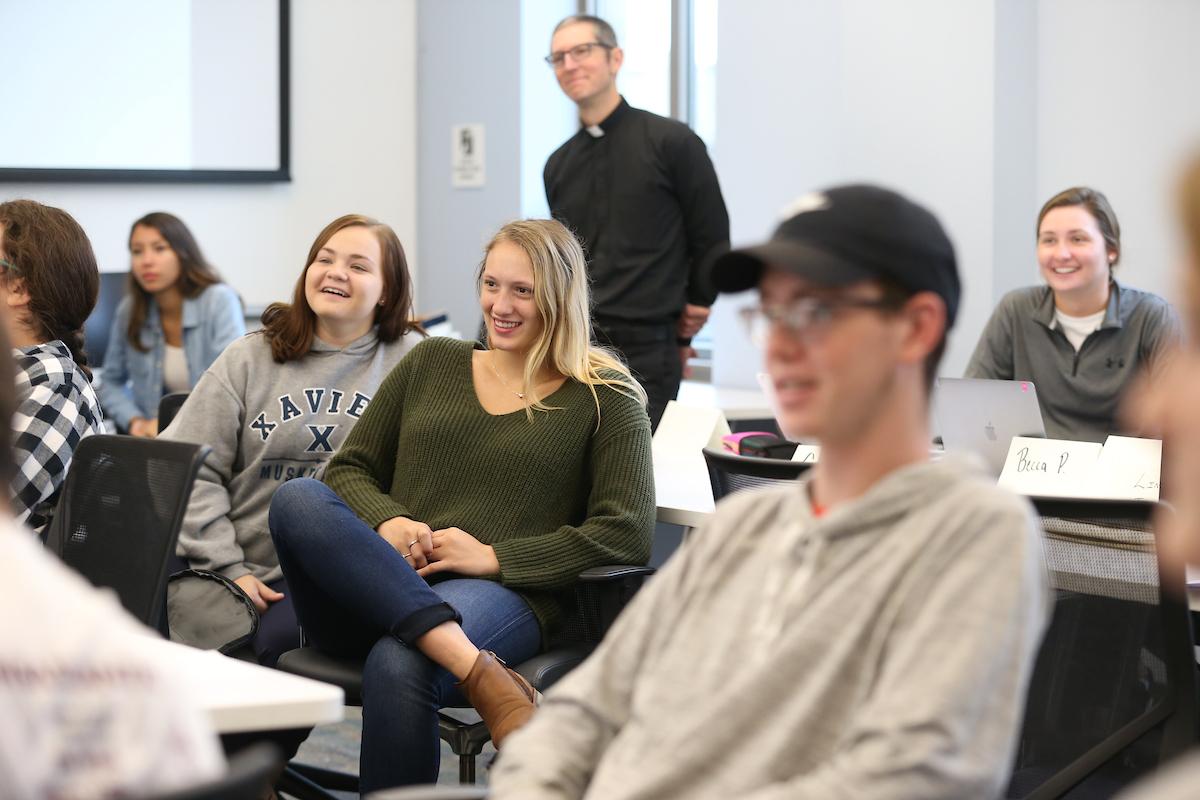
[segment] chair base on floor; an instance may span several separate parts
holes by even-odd
[[[538,692],[543,692],[587,657],[624,606],[633,596],[653,569],[640,566],[612,565],[589,569],[581,574],[564,630],[569,631],[575,626],[573,640],[552,642],[548,650],[514,667]],[[361,705],[362,675],[365,659],[331,655],[310,645],[281,654],[278,664],[280,670],[337,685],[345,692],[347,705]],[[491,737],[476,713],[469,707],[457,709],[447,707],[439,710],[439,736],[459,759],[459,777],[462,784],[474,784],[476,776],[476,758]],[[285,788],[301,800],[328,800],[329,795],[302,795]],[[309,781],[292,764],[284,773]],[[308,770],[304,770],[320,783],[330,785]]]
[[[439,737],[450,746],[451,750],[459,759],[459,783],[464,784],[474,784],[476,780],[476,759],[482,752],[483,748],[491,739],[490,733],[474,709],[445,708],[439,711]]]

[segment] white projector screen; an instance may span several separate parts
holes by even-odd
[[[288,181],[288,0],[0,0],[0,29],[6,34],[3,57],[9,71],[3,95],[4,123],[0,125],[0,181]]]

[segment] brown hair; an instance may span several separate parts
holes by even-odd
[[[1061,207],[1082,206],[1094,217],[1103,236],[1108,250],[1115,254],[1115,258],[1109,262],[1109,274],[1120,260],[1120,228],[1114,211],[1103,193],[1087,187],[1073,187],[1059,193],[1046,202],[1038,215],[1036,235],[1040,236],[1040,229],[1043,219],[1050,210]]]
[[[28,306],[35,335],[42,341],[62,340],[69,349],[73,359],[90,379],[84,343],[83,328],[97,301],[100,279],[96,259],[90,242],[81,226],[65,211],[29,200],[15,200],[0,204],[0,224],[3,228],[3,252],[14,269],[2,277],[6,281],[22,279],[30,298]]]
[[[154,228],[162,235],[177,256],[180,266],[180,274],[176,285],[185,298],[195,298],[208,286],[223,282],[220,274],[205,259],[196,240],[183,222],[173,215],[165,212],[151,212],[131,225],[130,240],[136,227],[142,226]],[[130,345],[140,352],[148,352],[149,347],[141,342],[140,333],[146,317],[151,296],[138,282],[131,269],[127,282],[127,290],[132,299],[131,313],[126,335]]]
[[[565,28],[577,24],[591,24],[594,29],[594,34],[596,41],[606,46],[605,51],[618,46],[616,33],[610,24],[597,16],[581,14],[569,16],[560,21],[553,30],[552,35]]]
[[[279,363],[301,359],[310,350],[316,327],[316,316],[308,303],[305,290],[305,282],[308,269],[316,260],[319,252],[334,234],[347,227],[360,226],[369,228],[379,242],[382,254],[383,305],[376,309],[374,320],[379,341],[386,343],[394,342],[410,331],[425,332],[413,318],[412,284],[403,247],[391,227],[370,217],[354,214],[341,217],[329,224],[318,236],[311,247],[305,267],[296,283],[291,304],[272,303],[262,315],[263,334],[271,346],[274,360]]]
[[[13,432],[11,422],[18,407],[17,393],[15,388],[16,368],[11,354],[12,348],[5,326],[0,325],[0,482],[7,487],[18,472],[18,466],[13,449]],[[11,509],[11,502],[7,492],[0,493],[0,507]]]

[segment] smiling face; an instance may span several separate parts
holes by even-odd
[[[523,249],[514,243],[502,240],[493,245],[486,259],[482,276],[480,301],[489,335],[491,349],[525,354],[536,341],[543,330],[543,319],[535,298],[534,274],[531,262]]]
[[[624,56],[619,46],[611,49],[595,46],[585,59],[577,61],[568,53],[561,64],[555,66],[555,74],[560,86],[566,95],[577,104],[583,105],[617,96],[616,77]],[[568,26],[556,32],[552,38],[551,53],[566,52],[579,45],[598,41],[593,24],[584,22]]]
[[[317,318],[317,332],[321,338],[331,343],[344,345],[366,334],[373,325],[375,312],[384,295],[385,288],[381,270],[382,254],[379,241],[371,230],[361,225],[352,225],[335,232],[318,252],[315,261],[307,267],[305,278],[305,298]]]
[[[1064,298],[1097,311],[1103,308],[1107,301],[1110,264],[1117,254],[1108,248],[1096,219],[1083,205],[1055,207],[1046,213],[1039,227],[1038,238],[1038,258],[1041,275],[1053,290],[1057,299]]]
[[[157,228],[145,225],[137,225],[131,233],[129,245],[131,261],[131,270],[137,283],[147,292],[154,295],[176,288],[181,272],[181,268],[178,255]]]
[[[894,391],[902,337],[897,316],[877,309],[838,307],[826,322],[814,322],[798,333],[780,324],[772,325],[766,344],[766,364],[775,389],[780,427],[790,438],[815,437],[825,446],[854,440],[878,417]],[[763,306],[783,307],[806,297],[835,300],[839,298],[879,300],[883,292],[875,282],[863,281],[836,288],[817,286],[789,272],[767,267],[758,285]]]

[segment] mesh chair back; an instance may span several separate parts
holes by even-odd
[[[705,447],[703,451],[708,470],[714,498],[719,501],[725,496],[734,492],[765,485],[782,484],[795,481],[799,475],[812,466],[811,462],[802,462],[786,460],[744,456]]]
[[[209,446],[125,436],[95,435],[85,438],[76,449],[47,540],[47,546],[95,585],[114,588],[125,608],[148,625],[157,625],[163,597],[168,559],[172,555],[195,478]]]
[[[1160,566],[1151,525],[1154,503],[1093,501],[1035,500],[1042,526],[1049,578],[1055,595],[1055,609],[1032,678],[1018,759],[1007,798],[1105,798],[1197,740],[1196,673],[1188,612],[1182,598],[1183,576],[1168,566]]]
[[[181,392],[164,395],[161,399],[158,406],[158,429],[160,432],[166,429],[173,420],[177,413],[189,396],[189,392]]]

